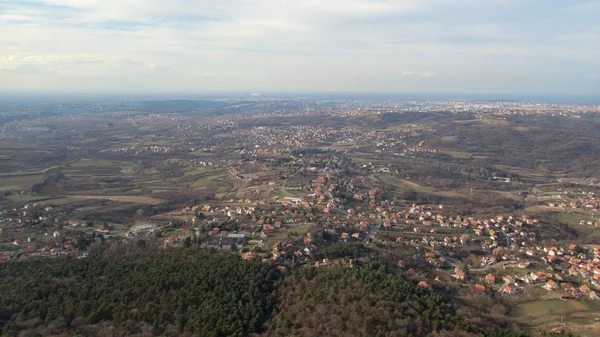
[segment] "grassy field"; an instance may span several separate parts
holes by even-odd
[[[121,164],[117,162],[107,160],[87,159],[82,159],[80,160],[75,162],[68,165],[68,167],[79,168],[100,167],[107,167],[120,166]]]
[[[274,191],[274,194],[279,197],[282,198],[287,197],[291,197],[295,196],[291,193],[285,190],[281,187],[277,187]]]
[[[0,177],[0,191],[6,191],[10,190],[19,189],[25,190],[30,188],[33,185],[41,181],[42,175],[40,174],[18,174],[16,175],[8,175]]]
[[[566,208],[566,212],[561,208],[542,206],[533,206],[526,209],[524,213],[531,216],[542,218],[550,222],[564,224],[578,233],[579,243],[585,244],[589,244],[597,242],[600,240],[600,231],[594,226],[586,225],[581,225],[580,222],[582,220],[586,221],[596,219],[591,216],[591,212],[586,212],[585,210],[577,209],[575,210]]]
[[[491,190],[489,191],[497,194],[503,197],[503,198],[510,199],[517,201],[521,201],[524,199],[512,193],[504,191],[495,191]]]
[[[575,311],[591,310],[590,309],[589,305],[583,302],[572,300],[550,299],[552,300],[542,300],[523,303],[519,305],[511,312],[511,316],[516,317],[526,317],[530,316],[537,317],[549,314],[557,314]]]
[[[453,198],[464,197],[463,193],[459,191],[443,191],[427,186],[421,185],[417,183],[408,180],[400,179],[401,184],[409,188],[418,192],[423,192],[428,193],[442,197],[449,198]]]
[[[303,223],[298,225],[289,226],[285,226],[281,229],[275,232],[274,236],[269,236],[264,242],[265,246],[268,247],[278,242],[285,241],[288,237],[289,234],[293,234],[294,236],[299,235],[303,235],[307,233],[312,228],[312,224]]]
[[[560,207],[552,207],[540,205],[536,205],[538,206],[532,206],[525,209],[524,212],[527,214],[535,215],[536,214],[540,214],[548,212],[557,213],[564,213],[564,209]]]
[[[557,299],[551,299],[549,300],[541,300],[523,303],[518,305],[511,311],[510,316],[514,317],[526,330],[532,333],[539,330],[547,331],[555,327],[560,326],[560,322],[564,321],[564,327],[567,331],[582,336],[599,336],[595,330],[596,324],[595,319],[600,313],[598,303],[590,301],[565,300]]]
[[[69,197],[74,199],[89,200],[107,200],[121,202],[127,202],[143,204],[147,204],[154,205],[159,204],[165,201],[160,199],[144,196],[113,196],[115,195],[107,196],[102,196],[80,195],[70,195]]]
[[[441,151],[441,152],[449,155],[453,157],[453,158],[462,159],[470,159],[473,155],[472,153],[456,151]]]
[[[9,199],[16,202],[28,202],[40,200],[49,199],[49,197],[45,196],[36,196],[28,194],[20,194],[16,195],[12,195],[7,198]]]
[[[566,224],[575,228],[583,227],[584,228],[590,228],[590,226],[584,225],[583,226],[578,223],[582,220],[586,221],[594,219],[591,212],[587,212],[584,210],[579,209],[575,210],[571,209],[564,209],[559,207],[537,206],[532,206],[525,209],[525,213],[529,215],[536,216],[540,216],[542,215],[549,216],[555,221]]]

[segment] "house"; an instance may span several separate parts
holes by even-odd
[[[578,273],[577,269],[573,266],[571,266],[568,272],[569,272],[569,275],[573,276],[578,274]]]
[[[503,277],[504,282],[508,285],[510,284],[514,284],[515,282],[514,278],[509,275]]]
[[[476,290],[474,291],[481,292],[485,292],[486,290],[485,286],[484,286],[480,284],[475,284],[474,289]]]
[[[546,290],[551,291],[556,290],[558,287],[556,283],[552,280],[550,280],[543,286]]]
[[[465,272],[459,267],[455,267],[455,274],[452,276],[459,280],[464,280],[465,278]]]
[[[458,272],[457,270],[453,276],[457,279],[460,280],[464,280],[465,278],[465,273],[463,271],[459,270]]]
[[[426,281],[422,281],[418,283],[417,286],[424,289],[429,289],[431,288],[431,284],[430,286]]]
[[[500,294],[513,294],[514,292],[514,291],[511,287],[507,285],[507,286],[502,287],[498,292]]]
[[[487,274],[485,278],[486,282],[491,285],[495,284],[495,276],[491,274]]]

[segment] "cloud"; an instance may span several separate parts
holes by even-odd
[[[33,55],[21,57],[9,56],[0,59],[6,67],[5,69],[17,74],[22,70],[28,73],[35,73],[54,72],[58,71],[76,74],[79,72],[86,72],[87,75],[99,73],[105,71],[118,71],[124,73],[138,72],[142,71],[145,72],[152,71],[156,68],[156,64],[138,60],[134,60],[121,57],[115,57],[104,55],[88,55],[84,54],[72,55]]]
[[[0,62],[3,66],[2,78],[23,89],[62,86],[65,90],[107,88],[136,91],[140,88],[166,89],[197,90],[281,90],[456,91],[544,91],[550,82],[566,91],[593,91],[598,86],[585,81],[587,70],[600,68],[600,25],[594,15],[600,7],[590,1],[502,0],[313,0],[291,1],[251,0],[101,0],[0,0]],[[40,76],[26,78],[19,73],[19,68]],[[513,82],[527,83],[528,87],[519,89]],[[69,75],[72,81],[62,81],[57,76]],[[96,76],[93,86],[86,82],[91,76]]]

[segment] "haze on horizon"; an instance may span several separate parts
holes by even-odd
[[[600,1],[524,0],[329,0],[276,1],[266,0],[187,1],[183,0],[0,0],[0,90],[51,92],[106,92],[110,93],[226,91],[381,92],[437,92],[571,94],[600,95]]]

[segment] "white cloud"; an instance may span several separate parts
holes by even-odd
[[[46,6],[32,6],[33,1],[0,5],[0,62],[3,66],[3,79],[9,78],[15,86],[25,88],[60,82],[67,89],[85,87],[76,84],[96,75],[93,88],[107,87],[133,91],[137,88],[171,89],[174,83],[188,90],[220,89],[227,90],[379,90],[445,91],[450,90],[512,90],[508,80],[531,79],[532,91],[541,90],[551,77],[567,90],[592,90],[583,83],[577,85],[577,77],[587,68],[600,68],[600,46],[597,42],[598,24],[579,9],[565,10],[568,4],[549,4],[541,0],[520,1],[516,0],[327,0],[280,1],[262,0],[170,0],[41,0]],[[70,81],[57,81],[55,72],[72,76]],[[543,81],[536,78],[543,68],[546,77]],[[19,70],[29,72],[27,78]]]
[[[28,21],[33,19],[34,18],[30,16],[25,14],[15,13],[9,13],[7,14],[0,14],[0,21],[4,22],[17,21]]]

